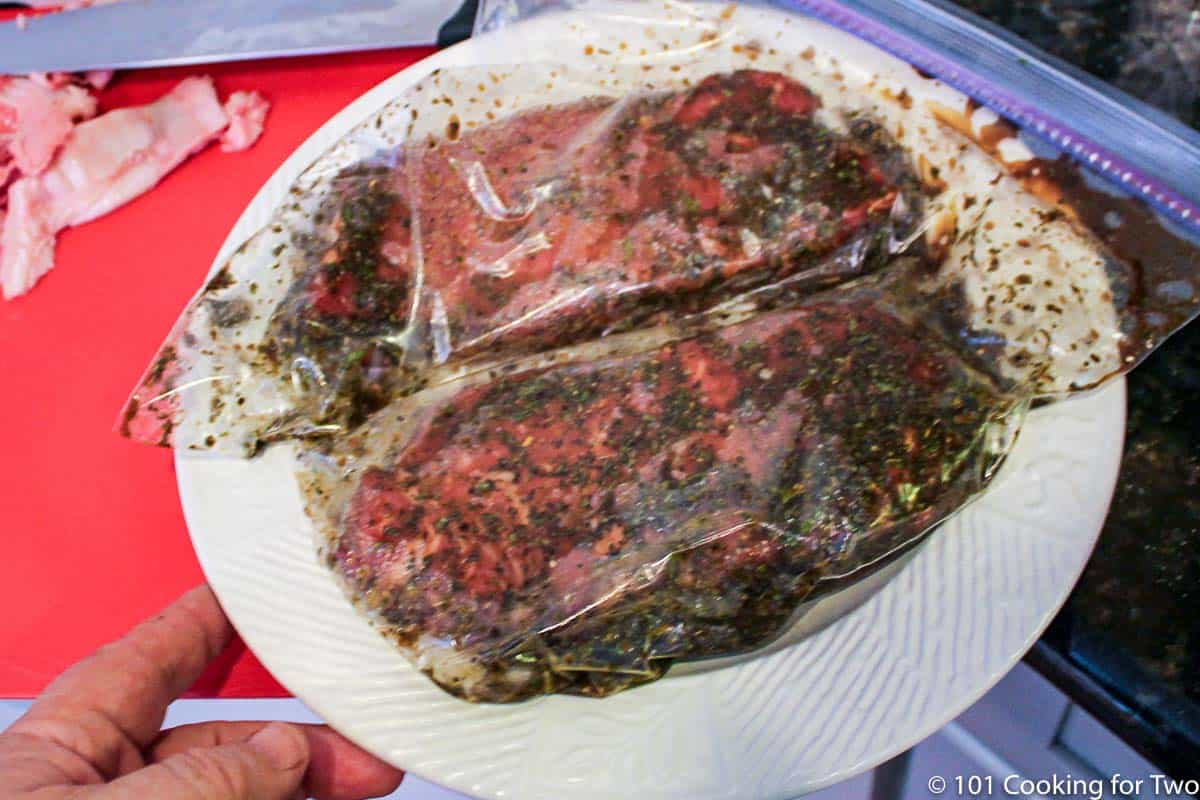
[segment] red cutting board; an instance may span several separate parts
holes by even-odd
[[[61,235],[55,269],[24,297],[0,304],[0,629],[0,697],[33,697],[59,672],[202,580],[180,509],[170,451],[131,443],[113,432],[113,424],[126,397],[188,299],[198,289],[221,243],[256,191],[296,147],[332,115],[374,85],[432,51],[419,49],[350,55],[121,73],[101,97],[101,110],[154,100],[187,74],[212,74],[223,99],[232,90],[260,90],[273,103],[263,138],[248,152],[226,155],[213,146],[186,162],[152,191],[106,217]],[[196,696],[247,697],[287,696],[286,692],[239,643],[193,689]]]

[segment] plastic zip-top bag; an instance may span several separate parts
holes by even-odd
[[[661,676],[673,660],[732,655],[767,645],[787,630],[802,604],[909,546],[986,487],[1013,441],[1029,401],[1087,390],[1131,368],[1197,310],[1197,245],[1189,201],[1130,165],[1124,191],[1103,176],[1126,165],[1068,138],[1068,155],[875,45],[812,17],[766,6],[666,3],[503,3],[481,8],[481,36],[498,37],[522,62],[436,70],[364,122],[306,171],[272,221],[218,271],[185,312],[121,418],[127,435],[163,444],[248,454],[276,440],[299,440],[301,483],[324,557],[358,605],[441,686],[471,700],[507,701],[555,691],[603,695]],[[1042,66],[1028,72],[1034,91],[1057,73]],[[841,5],[808,3],[831,20]]]

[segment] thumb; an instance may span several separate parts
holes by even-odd
[[[208,748],[199,748],[182,752],[136,772],[131,773],[99,789],[93,796],[96,800],[140,800],[145,797],[160,800],[288,800],[303,796],[300,791],[310,755],[307,737],[294,726],[276,722],[267,725],[245,741]]]

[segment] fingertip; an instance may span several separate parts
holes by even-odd
[[[304,726],[310,749],[310,763],[305,785],[310,794],[319,800],[359,800],[359,798],[385,796],[396,790],[405,776],[402,771],[377,758],[325,726]]]
[[[310,747],[308,739],[300,730],[291,725],[273,721],[258,731],[247,740],[246,744],[265,760],[275,769],[281,771],[289,771],[302,768],[308,765],[310,754]]]
[[[215,594],[208,583],[201,583],[182,594],[173,604],[184,607],[206,620],[217,621],[223,625],[228,625],[228,620]]]

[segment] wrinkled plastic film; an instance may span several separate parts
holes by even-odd
[[[194,303],[126,410],[122,427],[137,438],[177,445],[250,450],[273,439],[333,433],[352,427],[389,399],[511,351],[551,348],[645,322],[657,304],[697,310],[776,280],[811,278],[814,288],[861,274],[912,230],[939,231],[953,251],[945,264],[975,263],[964,280],[969,302],[1000,308],[988,324],[1010,355],[1027,364],[1007,370],[1040,394],[1089,385],[1139,358],[1191,313],[1189,264],[1138,257],[1141,274],[1118,277],[1090,267],[1051,286],[1020,283],[1032,273],[1004,268],[1030,260],[1083,264],[1089,251],[1108,261],[1106,271],[1126,269],[1089,232],[1066,218],[1043,223],[1045,214],[1071,215],[1070,200],[1050,196],[1061,183],[1033,177],[1039,163],[1017,135],[953,91],[846,37],[872,60],[864,70],[845,70],[836,56],[816,48],[760,49],[760,31],[703,6],[689,8],[688,38],[649,55],[619,51],[622,20],[607,12],[591,27],[593,68],[541,62],[433,75],[363,125],[311,168],[275,220],[237,254]],[[772,143],[718,131],[709,147],[748,148],[746,153],[675,153],[647,160],[637,149],[668,150],[658,126],[690,102],[706,102],[699,81],[716,72],[719,91],[736,93],[730,71],[740,67],[794,76],[796,97],[811,93],[816,109],[781,109],[761,126],[782,135],[790,123],[824,132],[799,148],[811,158],[841,158],[839,168],[871,183],[855,208],[824,204],[820,189],[767,186],[765,204],[808,202],[813,214],[863,215],[832,231],[828,219],[778,221],[738,194],[772,169],[803,169],[803,158],[781,157]],[[1109,285],[1147,287],[1151,308],[1095,300]],[[750,86],[730,104],[731,118],[748,110],[769,87]],[[650,124],[622,143],[622,128],[645,109]],[[951,125],[979,144],[959,160]],[[977,235],[998,217],[1017,214],[1024,229],[1004,219],[994,237]],[[1056,325],[1038,325],[1047,305],[1064,309]],[[987,268],[996,248],[1013,252],[995,272]],[[637,158],[622,187],[616,161]],[[821,40],[803,20],[797,41]],[[601,172],[590,160],[606,153],[611,160]],[[760,218],[740,225],[739,206]],[[934,191],[913,193],[913,178]],[[726,204],[715,219],[706,204]],[[690,124],[675,124],[676,141]],[[1080,345],[1094,330],[1101,340]],[[686,160],[686,177],[672,174]]]
[[[410,106],[407,142],[340,169],[347,153],[368,152],[380,129],[371,121],[307,175],[324,199],[300,206],[261,234],[223,269],[197,301],[127,413],[127,428],[149,417],[153,440],[190,446],[252,446],[278,438],[324,434],[354,426],[385,401],[482,359],[550,349],[645,323],[660,314],[695,312],[785,277],[818,288],[875,269],[920,221],[919,182],[891,142],[866,118],[835,131],[812,114],[818,101],[798,83],[769,73],[717,76],[691,91],[676,88],[609,98],[597,93],[607,80],[576,87],[565,66],[521,69],[522,84],[538,73],[584,102],[524,110],[513,123],[494,119],[474,132],[455,114],[425,138],[416,129],[417,105]],[[718,97],[730,118],[758,111],[757,131],[718,137],[698,153],[684,153],[680,133]],[[471,92],[506,79],[481,70],[469,75],[437,76],[413,93]],[[834,167],[824,185],[789,189],[827,161]],[[251,297],[245,287],[268,283],[277,291]],[[764,214],[759,192],[769,193],[776,209]],[[729,166],[729,186],[721,187],[717,166]],[[777,107],[756,107],[782,88]],[[200,416],[215,404],[230,414]],[[273,372],[276,380],[265,386],[254,382]],[[220,374],[191,377],[205,366]],[[188,347],[184,333],[208,348]],[[209,404],[191,401],[211,392]]]
[[[812,17],[872,44],[935,77],[1010,119],[1030,135],[1047,140],[1055,149],[1087,162],[1089,168],[1178,221],[1196,225],[1200,168],[1200,133],[1160,110],[1164,108],[1186,118],[1186,103],[1196,86],[1185,76],[1195,59],[1194,37],[1188,36],[1191,19],[1177,8],[1136,4],[1133,14],[1135,56],[1121,67],[1114,86],[1040,50],[1010,32],[983,21],[948,0],[761,0],[744,3]],[[617,4],[587,0],[482,0],[475,27],[476,35],[505,28],[519,21],[566,9],[583,10],[638,22],[648,16],[687,15],[682,6],[658,8],[649,0]],[[1047,6],[1042,13],[1056,15],[1064,29],[1082,24],[1088,15]],[[1072,44],[1087,43],[1087,38],[1077,32],[1041,46],[1061,46],[1067,59]],[[1156,60],[1167,69],[1151,70],[1146,64]]]
[[[303,173],[274,212],[271,221],[245,243],[210,279],[185,310],[125,407],[118,427],[125,435],[148,443],[247,454],[272,441],[334,434],[357,422],[378,398],[413,391],[428,381],[428,368],[443,362],[444,314],[436,293],[425,286],[421,182],[430,141],[439,141],[532,104],[588,95],[594,84],[575,84],[562,70],[532,67],[515,74],[497,67],[430,76],[365,120]],[[475,117],[462,122],[449,104],[470,92],[478,108]],[[556,91],[545,89],[554,72]],[[435,186],[438,195],[453,187]],[[477,197],[463,186],[464,197]]]
[[[358,605],[443,687],[472,700],[507,701],[555,691],[603,695],[661,676],[672,661],[745,653],[778,638],[804,602],[906,548],[985,488],[1011,446],[1030,400],[1085,390],[1129,369],[1197,311],[1197,247],[1188,232],[949,88],[855,38],[807,18],[755,7],[641,3],[573,5],[540,3],[541,13],[503,31],[493,6],[481,18],[528,58],[523,62],[434,73],[357,129],[306,172],[286,204],[191,304],[123,416],[129,435],[165,444],[249,453],[277,439],[302,439],[302,487],[327,560]],[[564,59],[564,25],[578,54]]]
[[[325,555],[352,595],[445,688],[473,700],[507,701],[555,691],[602,695],[660,676],[672,660],[737,654],[767,644],[786,629],[797,607],[825,580],[845,579],[919,537],[987,485],[1019,426],[1024,407],[963,361],[936,333],[893,305],[886,288],[872,280],[852,293],[813,300],[630,355],[484,377],[442,390],[417,406],[400,403],[379,414],[368,432],[310,450],[306,494],[325,538]]]
[[[1124,370],[1132,367],[1172,332],[1196,315],[1200,198],[1195,171],[1200,163],[1200,134],[1101,81],[1050,58],[1005,32],[974,25],[970,16],[940,0],[913,3],[888,0],[782,0],[705,8],[694,4],[568,0],[484,0],[476,24],[477,35],[565,12],[583,15],[595,49],[619,44],[626,26],[646,24],[674,32],[685,24],[701,25],[717,16],[754,23],[713,28],[701,35],[745,57],[742,64],[765,65],[810,79],[830,107],[829,91],[897,92],[919,101],[910,122],[932,115],[940,125],[957,129],[997,159],[1043,206],[1034,213],[1064,214],[1103,245],[1114,293],[1120,331],[1115,334]],[[919,158],[923,148],[934,150],[923,166],[944,173],[947,166],[927,137],[898,137]],[[1038,380],[1036,391],[1052,394],[1087,386],[1089,381],[1065,376],[1078,365],[1064,364],[1064,380]],[[842,95],[838,101],[895,120],[896,108]],[[819,76],[791,58],[792,53],[769,45],[785,37],[804,57],[813,52]],[[919,77],[888,54],[900,57],[922,71]],[[987,193],[977,190],[962,193],[972,203]],[[845,87],[829,86],[822,78],[846,79]],[[1055,229],[1044,244],[1053,247],[1062,229]],[[661,56],[652,49],[642,58],[654,62]],[[925,73],[941,80],[924,81]]]

